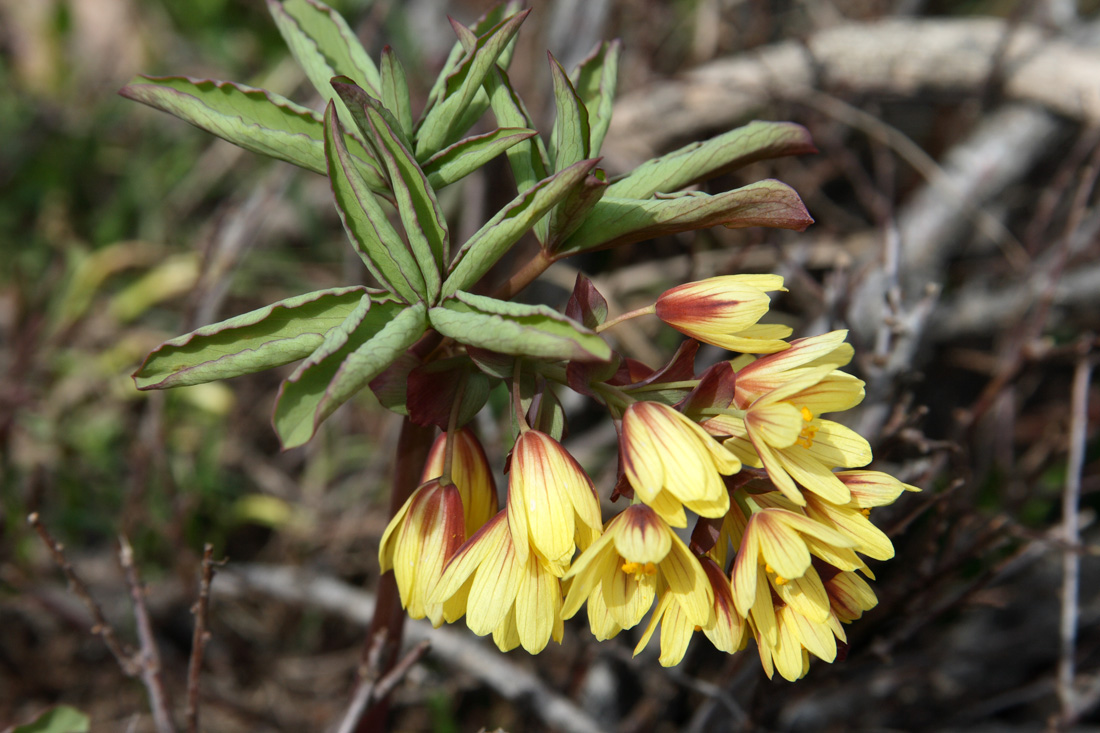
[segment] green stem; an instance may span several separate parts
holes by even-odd
[[[656,309],[656,303],[650,305],[621,315],[596,327],[595,329],[596,333],[600,333],[624,321],[641,316],[646,315],[654,314]]]
[[[457,390],[455,399],[449,417],[445,441],[444,460],[442,472],[439,481],[441,486],[453,484],[451,473],[453,462],[455,434],[457,427],[457,423],[467,383],[467,376],[464,375]]]
[[[658,382],[646,385],[642,385],[628,390],[630,394],[659,391],[670,389],[693,389],[698,386],[700,380],[681,380],[683,381],[663,382]]]

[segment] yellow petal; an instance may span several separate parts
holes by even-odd
[[[710,625],[713,619],[713,590],[699,561],[679,538],[672,535],[673,544],[668,556],[660,566],[660,570],[669,587],[669,593],[675,596],[679,605],[688,619],[695,625],[703,627]]]
[[[521,644],[525,650],[534,655],[543,650],[548,642],[561,609],[561,592],[558,580],[546,568],[542,567],[538,558],[531,555],[521,573],[515,603],[515,622]]]
[[[846,485],[836,477],[830,468],[824,465],[800,445],[789,448],[777,450],[776,455],[783,470],[806,489],[831,502],[838,504],[846,504],[850,499],[850,493]]]
[[[851,429],[834,421],[818,419],[813,422],[813,426],[817,429],[811,445],[808,450],[813,457],[826,466],[849,468],[864,466],[872,460],[872,452],[868,441]]]
[[[672,546],[673,535],[667,524],[660,519],[651,508],[642,505],[634,505],[624,510],[613,530],[609,531],[613,538],[616,551],[626,560],[643,565],[647,563],[658,564],[664,560]]]
[[[787,402],[781,402],[750,407],[745,417],[746,426],[754,444],[762,440],[773,448],[785,448],[795,444],[800,435],[804,421],[801,412],[793,405]]]
[[[621,567],[616,567],[612,573],[604,577],[602,588],[604,598],[611,616],[624,629],[634,627],[650,609],[654,601],[656,582],[655,575],[628,573],[622,571]]]

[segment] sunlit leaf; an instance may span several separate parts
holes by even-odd
[[[567,169],[545,179],[523,193],[503,208],[464,244],[449,275],[443,285],[442,296],[447,297],[456,292],[470,287],[527,231],[552,207],[566,197],[577,187],[581,186],[598,161],[591,160],[580,162]]]
[[[443,98],[428,111],[417,132],[416,157],[423,161],[459,137],[466,128],[460,127],[464,114],[477,95],[486,76],[495,66],[497,59],[513,39],[520,25],[530,11],[523,11],[503,20],[479,38],[472,52],[468,52],[447,80]]]
[[[324,420],[394,361],[426,331],[425,307],[421,302],[409,306],[392,302],[370,304],[370,299],[364,297],[357,308],[337,327],[329,331],[323,343],[282,383],[272,420],[284,449],[300,446],[310,439]]]
[[[682,189],[690,184],[711,178],[760,160],[792,155],[816,152],[808,131],[803,126],[792,123],[755,121],[706,141],[694,143],[643,164],[612,184],[605,195],[617,198],[647,198],[658,192],[671,193]]]
[[[192,385],[261,371],[306,357],[322,344],[326,333],[341,324],[366,295],[364,287],[346,287],[318,291],[289,298],[218,323],[208,325],[166,342],[150,353],[133,377],[138,389],[147,390]]]
[[[558,360],[605,361],[611,357],[611,348],[599,335],[546,306],[535,306],[503,301],[463,292],[459,292],[428,312],[432,327],[442,334],[462,343],[503,354]]]
[[[587,111],[590,131],[589,148],[589,155],[594,156],[599,153],[611,121],[613,103],[617,84],[618,64],[622,49],[621,41],[615,40],[601,42],[589,57],[582,61],[574,73],[573,82],[576,92]]]
[[[715,195],[696,193],[646,200],[613,198],[607,194],[595,205],[584,222],[566,241],[559,251],[571,253],[620,245],[669,234],[721,225],[731,228],[763,226],[802,231],[813,222],[796,192],[785,184],[775,180],[765,180],[731,191]]]
[[[119,91],[121,95],[169,113],[247,150],[288,162],[321,174],[327,173],[324,151],[322,119],[317,113],[271,92],[233,83],[174,76],[164,77],[138,76]],[[351,153],[350,159],[370,188],[377,191],[385,190],[385,181],[371,155],[357,140],[349,138],[344,141]]]
[[[349,162],[349,155],[344,145],[339,122],[334,112],[334,106],[331,102],[326,110],[324,130],[331,185],[338,211],[349,236],[367,267],[383,286],[391,289],[408,302],[426,298],[427,289],[415,260],[398,233],[394,229],[374,196]]]
[[[537,135],[536,131],[524,128],[499,128],[488,133],[466,138],[438,152],[424,163],[423,169],[431,186],[437,190],[457,181],[483,166],[498,155],[514,146]]]

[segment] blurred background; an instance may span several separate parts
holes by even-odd
[[[866,402],[846,420],[871,440],[879,467],[925,489],[874,515],[898,548],[894,561],[874,564],[880,605],[850,627],[847,660],[815,665],[801,682],[767,681],[752,649],[730,658],[696,639],[680,667],[660,669],[654,648],[631,660],[635,631],[596,645],[580,617],[567,624],[565,641],[533,659],[521,650],[504,655],[460,625],[438,631],[410,622],[407,636],[434,644],[391,698],[393,730],[935,730],[1100,730],[1099,401],[1088,381],[1100,320],[1100,213],[1095,186],[1100,164],[1100,4],[1093,0],[675,0],[534,2],[510,74],[541,130],[553,121],[546,48],[569,69],[602,38],[621,37],[620,93],[603,163],[614,175],[653,155],[757,119],[796,121],[810,129],[820,153],[751,166],[707,185],[716,191],[775,176],[798,189],[817,223],[804,234],[763,230],[708,231],[635,245],[553,267],[536,293],[544,302],[563,304],[579,267],[593,278],[616,312],[639,306],[672,284],[713,274],[769,271],[785,275],[789,289],[772,310],[800,336],[846,327],[858,353],[851,369],[868,383]],[[144,580],[168,690],[182,707],[203,543],[228,560],[214,579],[201,693],[203,728],[210,731],[323,731],[345,709],[370,610],[399,419],[364,393],[336,413],[308,446],[281,454],[268,417],[283,370],[162,393],[138,393],[128,375],[163,340],[297,293],[363,281],[364,273],[344,237],[324,178],[243,151],[114,93],[137,72],[242,81],[312,105],[317,101],[259,0],[0,0],[0,728],[26,722],[53,705],[69,704],[92,716],[92,730],[154,730],[143,686],[122,673],[25,517],[37,511],[124,640],[137,640],[127,586],[116,559],[119,534],[128,537]],[[421,101],[454,40],[446,15],[469,24],[490,5],[482,2],[333,0],[375,57],[385,43],[394,46]],[[515,194],[508,168],[498,160],[442,202],[460,238]],[[578,399],[568,402],[573,448],[606,499],[614,482],[614,432]],[[679,336],[652,319],[617,333],[624,352],[655,365],[671,353]],[[502,467],[508,428],[488,409],[478,426],[494,465]],[[1077,608],[1075,638],[1059,629],[1066,608]],[[1079,583],[1079,603],[1067,602],[1066,570]]]

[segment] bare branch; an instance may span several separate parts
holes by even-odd
[[[199,682],[205,646],[209,639],[210,635],[206,628],[210,589],[214,573],[213,546],[209,543],[204,545],[198,600],[191,609],[195,619],[188,673],[186,720],[188,733],[199,733]]]
[[[171,718],[169,701],[163,680],[160,657],[148,612],[145,603],[145,590],[133,560],[133,550],[125,535],[120,535],[119,562],[125,574],[133,605],[140,646],[137,658],[142,680],[150,697],[150,705],[158,733],[175,733],[176,728]]]
[[[1085,458],[1088,418],[1088,394],[1092,366],[1087,347],[1077,361],[1072,386],[1072,404],[1068,454],[1062,504],[1064,540],[1067,546],[1062,557],[1063,575],[1061,597],[1060,650],[1057,674],[1057,687],[1061,710],[1061,724],[1067,728],[1073,724],[1079,712],[1075,683],[1075,662],[1080,574],[1080,554],[1073,549],[1080,543],[1080,536],[1078,515],[1081,487],[1081,476]]]
[[[64,546],[53,538],[42,523],[38,512],[28,515],[28,522],[35,530],[50,552],[54,563],[61,569],[67,580],[71,591],[76,595],[89,611],[95,623],[90,630],[92,634],[100,636],[126,676],[137,676],[139,670],[131,651],[123,647],[113,628],[106,619],[99,604],[92,598],[87,587],[76,573],[75,569],[64,554]]]
[[[462,670],[492,688],[503,697],[510,700],[523,700],[547,727],[569,733],[598,733],[604,729],[575,704],[549,687],[533,673],[513,663],[496,651],[462,633],[445,628],[433,629],[427,621],[410,621],[406,626],[406,637],[411,641],[430,640],[434,657]],[[360,590],[334,578],[292,568],[258,565],[235,566],[221,573],[216,595],[228,597],[242,596],[250,592],[257,592],[289,602],[327,610],[359,623],[370,623],[374,606],[374,595]]]

